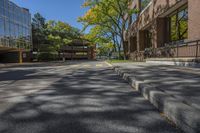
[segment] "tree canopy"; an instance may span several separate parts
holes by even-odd
[[[125,43],[124,32],[128,29],[129,23],[129,18],[133,13],[137,13],[137,11],[138,10],[129,8],[130,6],[131,0],[86,0],[83,6],[89,8],[89,10],[85,13],[86,14],[78,19],[85,27],[83,28],[86,28],[92,26],[92,28],[90,32],[90,37],[95,37],[89,39],[96,40],[95,38],[98,37],[106,41],[106,39],[114,44],[115,48],[119,52],[119,56],[121,56],[120,54],[122,49],[123,49],[125,53]],[[98,32],[94,32],[97,28]]]
[[[38,51],[51,51],[55,52],[56,51],[58,52],[61,46],[64,45],[65,45],[72,41],[72,40],[81,38],[82,35],[80,30],[72,26],[65,22],[60,21],[56,21],[52,20],[46,21],[46,20],[41,14],[37,13],[36,13],[33,18],[32,20],[33,40],[34,45]]]

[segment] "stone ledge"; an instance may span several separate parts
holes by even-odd
[[[146,59],[146,61],[175,61],[186,62],[184,61],[191,62],[200,61],[200,58],[148,58],[150,59]]]
[[[171,65],[177,66],[192,67],[200,67],[200,58],[149,58],[151,59],[146,59],[146,63],[152,63],[156,64]]]
[[[166,93],[159,88],[156,88],[143,81],[137,80],[137,78],[127,73],[118,67],[114,67],[115,72],[116,72],[134,88],[137,90],[147,99],[157,108],[162,112],[172,121],[179,127],[184,131],[187,133],[199,133],[200,131],[200,111],[186,104],[182,101]]]

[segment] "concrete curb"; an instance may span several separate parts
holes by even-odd
[[[11,67],[20,66],[22,64],[18,63],[11,63],[9,64],[0,64],[0,69],[3,68],[7,68]]]
[[[32,65],[41,65],[45,63],[46,65],[47,63],[50,64],[63,63],[61,62],[27,62],[25,63],[14,63],[0,64],[0,69],[10,68],[15,67],[27,66]]]
[[[133,75],[128,74],[127,72],[123,71],[123,69],[119,67],[113,67],[114,71],[130,84],[130,85],[138,91],[147,99],[157,108],[162,112],[172,121],[179,127],[184,131],[187,133],[200,133],[200,110],[194,108],[173,96],[166,93],[161,89],[160,88],[156,88],[153,86],[149,84],[139,80]]]
[[[0,64],[0,69],[9,68],[16,67],[25,66],[33,64],[34,63],[29,62],[31,63],[10,63],[4,64]],[[36,64],[36,63],[35,62],[35,64]]]

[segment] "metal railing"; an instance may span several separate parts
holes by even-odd
[[[166,44],[165,45],[164,47],[156,48],[151,48],[145,49],[144,54],[144,58],[199,58],[200,56],[200,40],[195,40],[193,41],[179,41]]]

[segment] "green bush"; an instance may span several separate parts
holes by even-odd
[[[53,61],[58,60],[58,54],[54,53],[46,52],[44,53],[40,53],[38,56],[38,60],[41,61]]]

